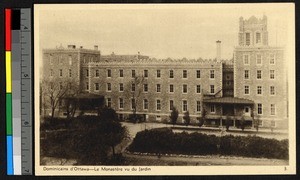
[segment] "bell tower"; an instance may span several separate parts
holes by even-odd
[[[242,17],[240,17],[239,22],[239,31],[238,40],[239,46],[268,46],[268,39],[267,22],[267,18],[264,14],[263,17],[264,18],[259,18],[259,19],[254,16],[252,16],[248,19],[244,20],[244,18]]]

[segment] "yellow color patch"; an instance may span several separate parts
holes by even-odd
[[[11,93],[12,91],[12,70],[11,55],[11,51],[6,51],[6,57],[5,55],[6,61],[6,91],[7,93]]]

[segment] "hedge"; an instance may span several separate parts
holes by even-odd
[[[220,137],[219,136],[203,134],[197,132],[189,134],[185,132],[179,133],[174,133],[171,129],[167,128],[161,128],[159,129],[154,129],[138,132],[132,143],[128,148],[128,151],[133,152],[150,153],[173,154],[202,155],[212,155],[219,154],[221,155],[250,157],[263,158],[288,159],[288,140],[286,139],[281,141],[274,139],[269,139],[260,137],[252,136],[238,136],[228,135]]]

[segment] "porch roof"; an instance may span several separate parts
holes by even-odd
[[[233,97],[219,97],[217,98],[213,98],[203,99],[204,104],[205,103],[209,103],[224,104],[254,104],[254,101],[248,99]]]

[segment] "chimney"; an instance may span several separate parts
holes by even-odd
[[[216,60],[219,61],[221,60],[221,41],[219,40],[217,41],[216,42],[217,49],[216,56]]]
[[[94,45],[94,50],[98,50],[98,45]]]
[[[74,45],[68,45],[68,49],[75,49],[77,47]]]

